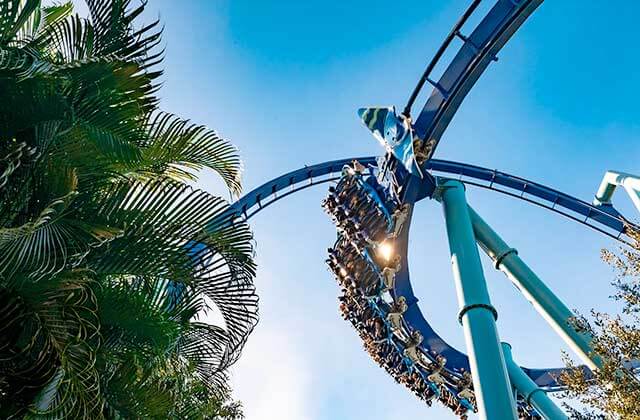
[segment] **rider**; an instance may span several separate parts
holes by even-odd
[[[401,266],[401,255],[396,255],[393,261],[394,265],[385,267],[382,271],[383,285],[381,292],[382,293],[393,289],[395,284],[395,279],[396,273],[400,270]]]
[[[390,312],[387,315],[387,320],[391,326],[391,330],[395,332],[402,329],[403,314],[408,308],[406,302],[406,298],[403,296],[401,296],[392,304]]]
[[[431,374],[426,378],[430,381],[439,385],[442,385],[446,383],[444,376],[440,373],[443,371],[446,364],[446,358],[441,355],[436,356],[435,365],[436,365],[433,369]]]
[[[393,230],[391,234],[391,237],[395,238],[399,235],[403,228],[405,223],[407,220],[409,215],[409,211],[410,207],[408,203],[405,203],[400,206],[392,213],[393,225]]]

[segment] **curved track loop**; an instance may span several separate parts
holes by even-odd
[[[246,194],[230,205],[229,211],[242,216],[245,220],[248,219],[272,203],[281,199],[294,192],[302,190],[311,186],[337,180],[344,165],[356,159],[364,165],[373,167],[377,167],[376,157],[363,157],[359,158],[344,159],[325,162],[310,166],[306,166],[273,179],[265,183]]]
[[[466,20],[475,12],[480,0],[474,0],[471,6],[455,26],[434,57],[411,97],[405,111],[407,115],[422,85],[428,81],[434,88],[414,124],[416,137],[433,144],[432,153],[460,105],[470,90],[491,62],[497,60],[497,54],[514,33],[542,2],[542,0],[498,0],[469,36],[461,33]],[[563,215],[621,242],[629,242],[630,238],[626,235],[627,229],[640,229],[640,226],[631,224],[612,208],[598,207],[551,188],[525,179],[498,171],[462,163],[433,159],[425,161],[423,168],[433,174],[456,178],[468,185],[482,187],[514,197]],[[302,168],[274,179],[251,191],[230,206],[228,217],[248,219],[271,204],[293,193],[317,184],[338,180],[343,166],[355,160],[368,167],[371,174],[375,174],[378,166],[376,157],[336,160]],[[446,370],[459,373],[461,368],[469,372],[469,360],[465,354],[450,346],[436,333],[426,320],[419,308],[410,283],[407,257],[409,228],[397,238],[397,253],[402,256],[402,268],[396,275],[396,284],[392,292],[394,300],[399,296],[405,296],[408,308],[403,317],[408,330],[418,329],[424,338],[421,348],[424,353],[441,355],[446,357]],[[548,390],[557,390],[563,387],[556,379],[564,369],[523,369],[539,386]],[[431,78],[431,73],[456,37],[464,43],[437,82]],[[430,191],[425,191],[410,201],[416,202],[430,195]]]
[[[430,159],[425,167],[434,174],[455,177],[466,184],[492,190],[542,207],[585,225],[597,231],[620,241],[627,242],[624,225],[631,225],[622,216],[610,213],[587,202],[538,183],[522,178],[495,170],[457,162],[435,159]],[[344,165],[356,159],[373,171],[377,166],[376,157],[360,157],[326,162],[298,169],[271,180],[249,192],[231,205],[230,210],[246,220],[271,204],[295,192],[316,185],[337,180]]]
[[[446,370],[454,374],[463,370],[470,371],[470,363],[467,355],[451,346],[443,339],[439,335],[425,318],[418,304],[418,299],[414,294],[410,279],[408,252],[410,225],[404,229],[402,234],[396,239],[395,245],[398,254],[402,256],[402,268],[396,275],[393,296],[394,300],[403,295],[409,307],[403,315],[404,322],[409,330],[418,330],[424,338],[421,347],[425,354],[437,354],[446,357]],[[533,369],[522,367],[525,373],[540,387],[548,391],[564,390],[563,385],[557,381],[565,368],[553,368]],[[411,223],[411,215],[406,223]]]
[[[498,0],[488,13],[469,36],[462,35],[457,25],[441,47],[423,76],[423,80],[432,84],[434,88],[420,114],[415,120],[414,126],[417,137],[423,140],[434,140],[434,149],[464,98],[491,62],[497,60],[497,54],[515,32],[543,1],[541,0]],[[455,36],[464,41],[462,46],[437,82],[430,79],[430,73]]]
[[[631,225],[620,214],[611,214],[589,203],[540,184],[509,174],[477,166],[456,162],[435,159],[431,159],[425,167],[434,174],[455,177],[468,185],[477,186],[508,195],[542,207],[560,214],[620,241],[626,242],[628,238],[625,234],[627,225],[640,230],[640,226]],[[339,179],[341,170],[344,165],[356,160],[368,167],[372,174],[377,170],[377,160],[374,156],[331,161],[301,168],[274,179],[253,190],[232,204],[230,211],[237,217],[248,219],[271,204],[295,192],[316,185]],[[447,360],[447,369],[453,372],[462,368],[469,369],[468,359],[465,354],[450,346],[436,333],[424,317],[417,304],[418,300],[413,293],[407,268],[398,273],[394,295],[406,297],[409,307],[404,317],[407,324],[421,332],[424,338],[423,348],[426,353],[442,354]],[[555,381],[562,369],[523,369],[540,387],[550,390],[560,389],[561,385]],[[398,253],[404,255],[406,261],[409,228],[405,229],[407,236],[399,238]]]

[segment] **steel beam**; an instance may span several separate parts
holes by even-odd
[[[590,344],[592,338],[589,334],[576,331],[570,322],[574,315],[566,306],[522,260],[515,249],[510,247],[503,240],[470,206],[468,210],[476,239],[480,246],[494,262],[496,268],[505,273],[506,275],[531,303],[533,306],[558,334],[591,369],[597,369],[602,363],[599,357],[592,354]]]
[[[630,197],[633,203],[640,213],[640,177],[625,173],[613,171],[608,171],[605,175],[596,194],[593,204],[597,206],[611,206],[611,199],[618,185],[624,188]]]
[[[447,180],[441,185],[439,198],[442,202],[445,216],[455,282],[460,310],[459,319],[463,326],[479,413],[481,419],[517,419],[515,405],[495,322],[498,314],[491,304],[471,223],[463,185],[460,181]]]
[[[489,189],[545,208],[583,224],[601,233],[623,242],[627,242],[623,235],[626,231],[624,223],[629,223],[633,229],[640,230],[640,226],[631,224],[618,215],[610,214],[607,209],[590,204],[548,187],[520,177],[489,169],[461,163],[436,159],[430,159],[426,164],[426,169],[453,177],[460,177],[465,184]],[[248,219],[277,201],[297,191],[325,182],[335,181],[343,165],[355,160],[366,166],[377,167],[376,156],[353,158],[326,162],[298,169],[271,180],[249,192],[232,204],[222,218],[234,215]],[[416,202],[427,196],[425,195],[416,199]],[[498,185],[506,188],[496,188]]]
[[[488,67],[490,63],[497,59],[498,52],[542,2],[542,0],[498,0],[476,27],[467,35],[462,36],[463,44],[437,81],[433,81],[434,89],[425,104],[420,114],[414,119],[415,135],[422,140],[435,140],[434,150],[462,102],[473,86]],[[428,78],[430,70],[435,67],[435,63],[430,64],[423,78]],[[437,61],[440,57],[437,53],[433,60]],[[450,42],[451,38],[447,37],[445,44]],[[445,45],[443,52],[449,46]]]
[[[566,415],[549,397],[544,390],[540,389],[526,373],[513,361],[511,345],[503,342],[502,347],[508,373],[511,383],[516,389],[519,394],[524,398],[527,403],[531,405],[547,420],[569,420]]]

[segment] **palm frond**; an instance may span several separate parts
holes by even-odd
[[[65,3],[55,4],[43,7],[42,10],[43,25],[45,26],[52,25],[69,17],[73,11],[73,1],[68,1]]]
[[[128,226],[123,236],[110,242],[108,257],[90,261],[97,273],[140,275],[152,275],[178,282],[187,282],[211,298],[219,308],[225,320],[227,345],[217,370],[222,371],[236,360],[247,337],[257,322],[257,298],[253,281],[255,274],[255,265],[253,261],[252,234],[245,223],[231,223],[223,218],[229,206],[224,200],[176,182],[164,179],[146,182],[129,181],[114,185],[98,207],[90,213],[106,218],[112,226]]]
[[[247,225],[243,223],[231,223],[223,218],[224,213],[220,213],[217,217],[212,218],[205,233],[200,237],[199,244],[192,243],[192,256],[195,260],[200,262],[198,274],[200,287],[213,301],[218,307],[225,321],[225,329],[228,336],[228,345],[219,367],[221,372],[235,362],[239,356],[248,336],[258,321],[258,300],[253,283],[255,275],[255,267],[253,259],[252,235]]]
[[[146,123],[148,134],[148,140],[143,146],[143,159],[138,171],[143,172],[162,173],[174,179],[181,180],[196,180],[195,172],[205,168],[213,170],[221,176],[229,189],[235,196],[241,192],[241,171],[242,167],[237,148],[226,140],[218,136],[216,132],[208,129],[203,126],[194,124],[168,113],[159,112],[149,116]]]
[[[150,357],[157,357],[165,353],[180,336],[183,325],[189,322],[190,308],[185,315],[186,304],[195,305],[196,311],[203,300],[193,292],[185,289],[183,297],[185,304],[179,305],[171,305],[171,296],[167,293],[168,280],[157,278],[133,276],[108,276],[98,294],[99,301],[109,302],[98,309],[103,333],[109,340],[105,344],[114,352],[135,350],[138,354]]]
[[[37,404],[30,407],[33,413],[53,416],[59,418],[94,418],[101,410],[102,400],[99,391],[99,377],[95,367],[96,352],[100,343],[99,326],[96,313],[97,303],[93,290],[94,284],[85,271],[74,270],[52,279],[48,282],[20,282],[16,288],[5,290],[4,295],[14,296],[14,314],[21,313],[20,317],[3,328],[2,343],[0,347],[0,371],[4,377],[14,382],[30,374],[25,390],[42,380],[49,381],[34,400]],[[24,366],[24,361],[37,362],[32,366]]]
[[[96,365],[96,356],[100,343],[99,324],[97,316],[97,301],[89,283],[80,271],[67,276],[65,280],[57,289],[47,291],[45,305],[38,310],[38,316],[45,330],[53,342],[58,354],[59,367],[57,373],[51,380],[51,389],[47,392],[48,400],[38,400],[39,407],[32,406],[32,414],[58,418],[101,418],[102,408],[104,404],[103,397],[100,391],[100,377]]]
[[[29,20],[34,18],[34,14],[39,14],[40,4],[40,0],[13,0],[9,1],[4,1],[0,2],[0,45],[5,44],[14,37]]]
[[[0,415],[5,418],[9,417],[11,413],[19,414],[30,404],[39,388],[43,387],[55,374],[57,367],[56,353],[51,341],[42,332],[42,328],[34,317],[23,297],[13,290],[0,288],[0,380],[2,392],[0,392]]]
[[[58,4],[54,4],[46,6],[39,6],[14,34],[12,38],[7,42],[11,45],[29,49],[32,52],[36,51],[32,47],[40,42],[42,37],[46,35],[47,29],[58,22],[63,20],[70,16],[73,10],[73,3],[69,1],[66,3]],[[37,3],[41,4],[41,0],[38,0]]]
[[[28,164],[29,161],[34,159],[34,155],[36,155],[36,148],[27,146],[27,144],[23,142],[18,143],[15,140],[9,144],[9,153],[4,156],[0,161],[0,189],[2,189],[7,183],[10,177],[24,162]]]
[[[36,219],[20,226],[0,229],[0,274],[9,279],[17,272],[30,272],[33,278],[54,274],[66,267],[76,266],[83,257],[89,252],[90,248],[95,247],[115,238],[122,232],[118,229],[107,226],[93,224],[65,216],[78,192],[73,191],[49,203]]]
[[[114,54],[124,60],[137,62],[144,69],[148,69],[161,61],[163,52],[157,49],[161,39],[161,30],[158,30],[159,21],[155,21],[135,31],[132,26],[133,21],[144,11],[144,3],[136,8],[130,8],[131,0],[86,0],[90,13],[90,18],[95,30],[96,52],[104,56],[108,56]]]
[[[81,63],[89,60],[99,58],[94,53],[95,44],[93,28],[89,21],[77,15],[72,15],[63,20],[59,20],[49,25],[43,32],[38,41],[40,45],[37,45],[38,49],[42,51],[44,57],[53,63],[60,65],[69,64],[77,62]]]
[[[228,203],[187,185],[204,168],[217,172],[233,194],[239,194],[241,165],[236,148],[209,129],[157,110],[157,80],[162,72],[155,67],[162,59],[158,21],[136,26],[145,4],[133,8],[130,0],[87,0],[90,16],[86,19],[72,14],[72,2],[42,7],[41,0],[0,0],[0,266],[0,417],[53,418],[238,418],[239,404],[226,402],[230,399],[225,369],[237,359],[247,337],[257,322],[252,236],[247,224],[228,221]],[[224,326],[195,322],[195,315],[206,307],[209,297],[224,316]]]

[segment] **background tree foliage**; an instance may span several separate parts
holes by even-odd
[[[640,359],[640,233],[630,230],[634,243],[633,247],[623,248],[617,254],[604,249],[602,253],[603,260],[612,265],[618,274],[613,284],[616,292],[613,298],[622,303],[622,314],[614,315],[592,311],[590,320],[583,316],[576,317],[576,326],[580,329],[588,332],[594,337],[592,343],[593,351],[603,359],[603,366],[591,377],[567,358],[568,366],[572,368],[572,373],[561,378],[569,387],[566,397],[576,400],[587,408],[581,411],[569,408],[574,418],[591,419],[640,419],[640,382],[636,373]]]
[[[236,149],[216,133],[157,109],[161,35],[157,21],[147,25],[136,24],[144,6],[133,6],[129,0],[87,0],[89,18],[74,15],[71,2],[46,6],[39,0],[0,0],[0,417],[91,418],[236,418],[241,416],[239,404],[230,400],[224,370],[236,360],[247,336],[257,321],[257,300],[252,282],[255,273],[250,229],[243,223],[228,223],[226,201],[188,186],[201,168],[217,171],[233,194],[240,193],[240,162]],[[208,301],[216,305],[225,321],[222,327],[197,321],[196,314],[206,309]]]

